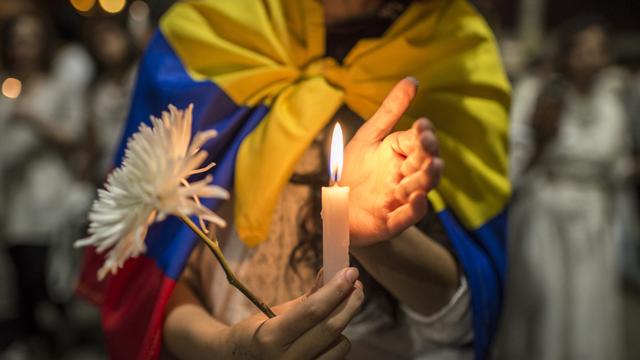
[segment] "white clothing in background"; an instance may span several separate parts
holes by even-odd
[[[626,120],[622,100],[622,76],[616,69],[607,69],[599,75],[590,93],[584,96],[571,89],[566,95],[557,135],[548,146],[539,161],[527,172],[521,174],[516,194],[510,211],[509,236],[509,272],[506,290],[506,303],[497,354],[499,358],[528,360],[601,359],[619,359],[618,288],[614,255],[616,247],[613,237],[613,203],[622,174],[619,165],[625,162],[629,150],[626,135]],[[527,153],[517,147],[524,142],[516,137],[512,143],[513,152]],[[528,93],[530,104],[534,104],[538,91]],[[513,119],[521,126],[528,123],[522,119]],[[513,168],[523,168],[523,164],[512,164]]]
[[[93,88],[91,97],[89,101],[90,109],[90,119],[96,139],[97,143],[95,144],[100,152],[99,162],[96,166],[96,170],[100,173],[94,175],[98,178],[103,178],[113,168],[113,158],[116,150],[119,145],[129,110],[131,101],[131,95],[136,72],[133,66],[127,73],[125,77],[122,81],[116,81],[112,79],[98,79]]]
[[[80,97],[70,95],[64,83],[53,77],[41,77],[33,80],[17,99],[0,98],[0,184],[2,188],[2,203],[4,230],[9,242],[26,243],[48,241],[54,231],[65,224],[71,216],[79,216],[89,203],[93,193],[89,186],[76,180],[59,149],[45,142],[38,133],[22,119],[14,117],[14,111],[21,101],[33,116],[57,128],[73,139],[83,135],[85,118]]]

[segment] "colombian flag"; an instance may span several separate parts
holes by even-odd
[[[367,120],[396,82],[411,74],[422,84],[414,102],[397,127],[408,128],[419,116],[427,116],[436,126],[446,170],[439,187],[427,195],[444,226],[471,290],[476,358],[485,358],[497,323],[506,268],[506,228],[505,207],[511,192],[507,176],[507,140],[510,87],[503,70],[493,35],[481,16],[464,0],[414,1],[380,38],[361,39],[340,64],[325,55],[324,21],[320,0],[207,0],[179,2],[166,13],[141,63],[125,133],[114,163],[120,165],[127,139],[150,114],[159,114],[170,103],[182,108],[194,103],[193,132],[214,129],[220,134],[204,146],[217,166],[211,170],[215,183],[233,191],[235,221],[240,238],[250,247],[266,239],[276,198],[291,175],[296,161],[342,104]],[[164,308],[197,239],[178,219],[171,218],[149,228],[146,255],[127,261],[123,269],[98,283],[95,271],[103,260],[96,254],[88,252],[78,292],[101,306],[102,320],[111,359],[156,359],[161,351]],[[215,210],[220,204],[212,200],[207,205]]]

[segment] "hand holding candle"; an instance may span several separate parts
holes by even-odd
[[[326,283],[340,270],[349,266],[349,218],[348,209],[349,187],[338,185],[343,167],[343,152],[344,144],[342,130],[338,122],[336,123],[332,136],[330,160],[330,178],[331,186],[322,188],[322,209],[323,231],[323,255],[324,283]]]

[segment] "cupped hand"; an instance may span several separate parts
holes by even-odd
[[[358,310],[364,298],[362,285],[358,280],[358,271],[354,268],[347,268],[337,274],[325,285],[320,287],[322,276],[318,276],[316,287],[311,292],[291,301],[273,308],[277,316],[268,320],[263,314],[257,314],[231,327],[232,354],[234,358],[285,359],[343,359],[349,351],[350,343],[341,333]]]
[[[425,118],[417,119],[409,130],[404,131],[390,132],[405,112],[417,92],[417,81],[412,78],[404,78],[393,88],[378,110],[356,133],[345,149],[345,163],[339,184],[350,187],[349,200],[349,213],[351,242],[351,246],[365,246],[389,239],[416,223],[426,214],[428,207],[426,194],[438,184],[443,170],[443,162],[439,156],[439,147],[433,125]]]

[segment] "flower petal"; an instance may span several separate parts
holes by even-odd
[[[212,184],[213,178],[209,175],[198,181],[189,184],[185,179],[194,174],[208,172],[213,165],[200,167],[210,154],[200,148],[218,133],[214,129],[200,132],[191,137],[193,104],[183,111],[170,104],[159,118],[151,116],[149,125],[142,123],[138,126],[138,131],[129,138],[121,166],[110,173],[103,189],[98,190],[98,197],[92,205],[89,220],[88,236],[75,242],[74,246],[79,247],[93,245],[98,252],[106,252],[105,262],[97,274],[100,280],[110,273],[116,273],[128,258],[135,257],[146,251],[145,238],[149,225],[155,221],[163,221],[167,215],[194,215],[222,227],[226,225],[225,221],[215,213],[200,203],[199,197],[229,199],[229,193],[221,187]]]

